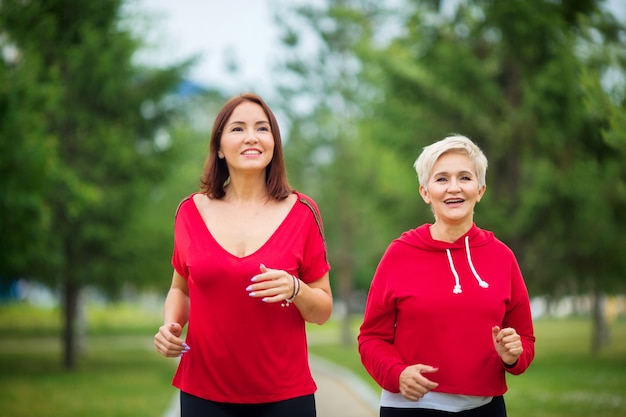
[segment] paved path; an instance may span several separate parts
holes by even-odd
[[[378,417],[378,402],[380,394],[374,390],[350,372],[341,367],[317,357],[311,356],[310,361],[311,371],[318,387],[316,394],[317,417]],[[179,410],[178,395],[176,395],[163,417],[179,417]]]
[[[378,402],[381,394],[375,391],[352,373],[336,365],[317,357],[310,357],[310,364],[312,373],[318,387],[316,394],[317,417],[378,417]]]

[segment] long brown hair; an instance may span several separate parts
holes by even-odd
[[[266,169],[266,187],[270,197],[281,201],[293,192],[287,180],[280,130],[276,118],[271,110],[261,97],[252,93],[245,93],[228,100],[224,105],[216,117],[212,130],[208,155],[204,167],[204,171],[200,181],[200,190],[210,198],[221,199],[225,194],[224,184],[229,177],[228,167],[225,160],[218,158],[217,154],[220,147],[223,130],[226,123],[236,108],[244,102],[252,102],[261,106],[269,120],[270,127],[274,138],[274,150],[272,159]]]

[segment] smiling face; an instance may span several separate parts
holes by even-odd
[[[274,151],[274,139],[268,118],[260,105],[246,100],[236,107],[224,127],[218,152],[219,157],[225,159],[231,175],[237,171],[252,170],[264,170],[272,159]]]
[[[479,186],[474,162],[466,155],[456,152],[448,152],[440,156],[434,165],[427,182],[427,188],[420,185],[420,193],[425,202],[431,206],[437,222],[453,225],[464,224],[472,224],[473,218],[474,206],[482,197],[486,188],[485,185]]]

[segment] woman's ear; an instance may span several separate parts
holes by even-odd
[[[430,204],[431,202],[430,195],[429,197],[428,191],[426,188],[420,185],[419,190],[419,192],[422,198],[426,204]]]
[[[479,188],[478,193],[477,202],[479,202],[482,198],[484,194],[486,191],[486,185],[483,185]]]

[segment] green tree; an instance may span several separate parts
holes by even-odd
[[[76,318],[80,290],[87,285],[97,286],[114,295],[126,283],[138,283],[152,279],[153,268],[146,253],[155,250],[148,225],[137,223],[150,201],[148,192],[163,178],[174,155],[168,139],[167,127],[177,108],[167,99],[174,91],[190,61],[159,70],[140,66],[133,61],[133,55],[142,45],[121,23],[121,0],[90,2],[51,0],[32,2],[9,0],[0,3],[0,39],[4,48],[11,46],[15,58],[1,62],[0,116],[3,141],[0,187],[7,192],[1,198],[3,234],[8,237],[0,271],[3,277],[25,276],[44,282],[60,291],[64,321],[63,362],[66,368],[75,368],[77,351]]]
[[[33,88],[38,82],[38,62],[32,62],[26,67],[19,68],[21,57],[16,45],[0,33],[0,46],[5,55],[0,67],[0,227],[3,237],[0,241],[0,279],[6,281],[20,276],[27,270],[32,259],[36,259],[44,250],[43,240],[39,239],[41,231],[50,228],[50,212],[44,204],[42,196],[47,186],[47,175],[53,168],[53,162],[47,157],[54,152],[54,140],[47,134],[44,120],[39,113],[23,111],[27,108],[53,109],[56,105],[53,88]]]

